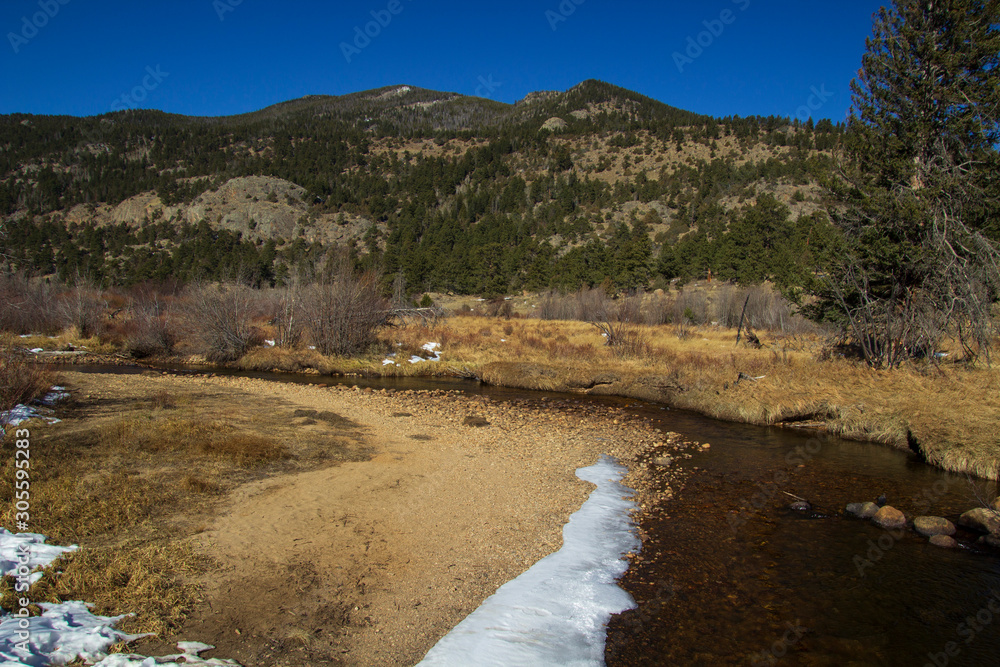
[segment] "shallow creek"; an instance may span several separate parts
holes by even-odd
[[[611,619],[605,656],[609,665],[985,665],[1000,663],[1000,614],[989,609],[1000,609],[1000,552],[974,546],[972,533],[958,532],[961,549],[942,549],[912,532],[890,533],[864,521],[843,516],[846,503],[873,500],[880,494],[909,516],[932,514],[955,520],[961,512],[979,505],[971,482],[963,476],[948,474],[919,462],[907,452],[799,431],[728,423],[633,400],[500,389],[459,380],[330,378],[321,376],[212,370],[216,375],[236,375],[284,382],[353,385],[401,390],[444,389],[486,395],[498,400],[529,399],[624,406],[664,431],[675,431],[712,447],[656,472],[665,487],[673,468],[697,469],[671,499],[653,508],[640,528],[646,537],[641,554],[620,583],[638,601],[639,608]],[[73,370],[119,373],[140,372],[145,369],[82,366]],[[808,499],[814,510],[803,513],[789,509],[792,496]],[[998,493],[995,484],[977,482],[980,495],[991,499]],[[206,371],[173,367],[172,372]]]

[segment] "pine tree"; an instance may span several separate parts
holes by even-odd
[[[852,84],[853,104],[845,146],[843,179],[833,187],[841,202],[830,212],[844,234],[838,255],[823,267],[818,289],[820,309],[837,314],[872,366],[893,367],[906,358],[933,353],[944,336],[956,335],[968,358],[987,355],[993,331],[990,311],[1000,291],[1000,264],[995,223],[1000,207],[997,193],[1000,95],[1000,30],[1000,3],[995,0],[899,0],[878,12],[859,76]]]

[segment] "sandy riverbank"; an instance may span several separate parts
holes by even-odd
[[[183,542],[213,560],[187,577],[200,588],[178,635],[139,643],[138,650],[147,654],[169,652],[178,638],[216,644],[216,656],[234,658],[248,665],[411,664],[495,590],[561,545],[561,528],[594,487],[575,478],[574,470],[593,463],[606,452],[629,464],[651,453],[673,453],[685,444],[627,416],[623,409],[563,402],[552,406],[543,401],[508,403],[439,392],[379,392],[283,384],[240,378],[84,374],[68,369],[62,374],[76,401],[64,424],[46,427],[55,431],[98,429],[163,395],[199,419],[228,424],[244,435],[270,438],[287,450],[287,461],[227,483],[219,472],[220,494],[155,512],[141,532],[149,543]],[[198,458],[165,464],[168,453],[135,458],[133,474],[150,479],[199,470]],[[320,451],[329,438],[337,441],[336,451],[351,455],[327,457]],[[644,465],[635,465],[627,482],[641,487]],[[181,418],[168,410],[153,415],[153,420]],[[212,484],[212,468],[200,475]]]

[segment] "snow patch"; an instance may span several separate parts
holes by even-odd
[[[128,615],[108,617],[94,615],[84,601],[70,601],[57,604],[39,603],[43,615],[25,618],[0,612],[0,667],[36,667],[65,664],[80,658],[103,667],[154,667],[158,665],[203,665],[209,667],[238,666],[237,661],[201,658],[198,654],[215,647],[195,642],[179,642],[180,654],[153,658],[137,655],[107,655],[107,650],[114,644],[133,641],[149,635],[132,635],[115,629],[114,625]],[[14,534],[0,527],[0,574],[16,576],[18,564],[25,564],[31,569],[48,566],[64,553],[75,551],[77,546],[63,547],[45,544],[45,536],[33,533]],[[30,583],[34,585],[43,575],[43,571],[30,574]]]
[[[634,533],[628,513],[636,504],[623,497],[632,491],[618,483],[626,470],[606,455],[596,465],[577,470],[578,477],[598,487],[563,528],[564,547],[540,561],[523,574],[504,585],[436,644],[419,664],[424,666],[545,665],[603,665],[607,623],[611,615],[636,607],[628,593],[617,586],[616,581],[627,569],[626,553],[639,550],[641,543]]]
[[[41,418],[50,424],[60,423],[59,419],[43,416],[43,411],[49,412],[56,403],[70,396],[62,387],[52,387],[50,391],[42,398],[35,401],[36,405],[31,406],[20,404],[8,411],[0,411],[0,436],[4,433],[5,427],[18,425],[33,418]]]
[[[429,342],[424,344],[421,349],[434,355],[433,357],[425,358],[418,355],[414,355],[409,359],[409,363],[414,364],[428,361],[432,362],[436,362],[440,361],[441,352],[440,349],[440,344],[435,342]]]
[[[79,657],[89,662],[100,660],[105,657],[107,649],[115,643],[132,641],[147,635],[132,635],[116,630],[111,626],[126,616],[110,617],[94,616],[84,602],[72,601],[59,604],[39,603],[44,613],[40,616],[21,619],[5,613],[0,620],[0,667],[29,665],[37,666],[65,664]],[[28,624],[27,628],[20,627],[24,619]],[[28,632],[28,639],[24,641],[24,632]]]
[[[22,533],[14,534],[0,527],[0,573],[16,577],[18,564],[26,564],[30,570],[40,567],[44,568],[48,566],[63,554],[77,550],[78,546],[63,547],[45,544],[46,536],[34,533]],[[42,576],[43,572],[35,572],[29,576],[30,585],[36,583]],[[27,561],[22,557],[27,553]]]
[[[195,665],[215,667],[240,664],[232,660],[214,658],[210,659],[200,658],[199,653],[216,648],[211,645],[198,642],[180,642],[176,644],[182,653],[154,658],[131,654],[121,654],[109,655],[94,667],[155,667],[159,666],[180,667]]]

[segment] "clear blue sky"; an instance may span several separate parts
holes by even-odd
[[[246,112],[309,94],[337,95],[389,85],[407,84],[512,102],[535,90],[564,90],[588,78],[605,80],[681,108],[717,116],[751,114],[793,116],[812,101],[812,117],[842,120],[850,105],[849,83],[858,70],[878,0],[845,0],[835,3],[794,2],[789,0],[714,0],[707,2],[635,2],[603,0],[511,0],[504,2],[405,0],[284,0],[2,0],[0,7],[0,113],[93,115],[127,107],[152,108],[189,115],[224,115]],[[344,57],[342,42],[355,47],[356,31],[378,18],[387,25],[369,24],[370,43]]]

